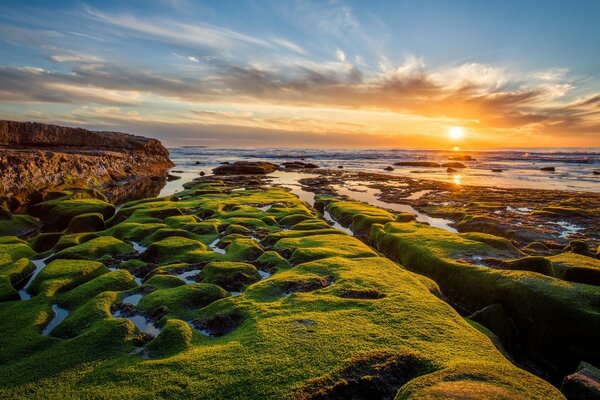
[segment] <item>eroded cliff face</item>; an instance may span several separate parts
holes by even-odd
[[[0,121],[0,192],[22,200],[34,191],[65,185],[83,187],[95,186],[136,176],[163,176],[166,168],[173,167],[168,151],[158,140],[123,133],[91,131],[80,128],[71,128],[32,122]]]

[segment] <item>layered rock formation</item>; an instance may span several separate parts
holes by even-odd
[[[170,161],[168,150],[157,140],[123,133],[90,131],[82,128],[72,128],[32,122],[0,121],[0,191],[21,199],[36,190],[49,187],[72,186],[87,187],[136,176],[149,176],[164,175],[164,170],[175,165]]]

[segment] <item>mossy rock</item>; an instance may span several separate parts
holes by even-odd
[[[293,238],[284,238],[279,240],[275,245],[275,249],[283,250],[286,249],[293,250],[291,257],[289,260],[292,264],[296,264],[328,257],[341,256],[349,258],[374,256],[378,256],[375,252],[359,240],[355,238],[344,235],[316,235],[312,236]]]
[[[0,236],[23,236],[28,234],[37,230],[41,227],[40,221],[36,218],[28,215],[13,214],[5,218],[0,218]]]
[[[188,224],[195,224],[199,222],[196,216],[194,215],[179,215],[181,216],[176,216],[168,217],[164,219],[164,223],[168,225],[173,228],[180,228],[185,225]]]
[[[105,220],[111,217],[115,211],[115,207],[111,204],[101,200],[92,198],[83,199],[51,200],[36,204],[29,208],[29,213],[40,218],[43,222],[54,225],[62,229],[66,228],[74,217],[84,214],[93,213],[100,213]]]
[[[0,238],[0,267],[4,265],[12,263],[17,260],[23,258],[28,258],[34,255],[36,253],[29,247],[28,243],[16,237],[12,236],[5,236]]]
[[[294,230],[302,230],[300,231],[309,230],[327,229],[331,227],[324,221],[320,219],[308,219],[292,226],[291,229]]]
[[[227,246],[226,250],[227,252],[224,258],[229,261],[253,261],[257,259],[264,251],[260,244],[255,241],[255,240],[243,237],[241,238],[236,238]]]
[[[93,261],[83,260],[76,260],[56,259],[48,264],[35,278],[32,282],[28,290],[31,293],[36,294],[43,293],[47,296],[51,296],[59,292],[64,292],[110,271],[101,263]]]
[[[31,275],[35,269],[35,267],[28,258],[21,258],[10,264],[6,265],[0,267],[0,302],[21,299],[16,289],[23,286],[27,277]]]
[[[47,251],[53,248],[57,244],[60,239],[62,235],[61,233],[40,233],[28,241],[32,249],[39,253]]]
[[[171,319],[166,322],[159,335],[148,344],[145,349],[148,355],[153,358],[168,357],[192,348],[192,340],[193,334],[192,329],[189,324],[181,320],[175,319]]]
[[[70,290],[61,296],[61,304],[68,308],[75,308],[102,293],[108,291],[121,291],[128,290],[138,287],[133,277],[127,270],[119,269],[98,276]]]
[[[61,235],[58,241],[52,249],[54,252],[58,252],[64,249],[82,244],[90,240],[100,237],[98,233],[89,232],[91,233],[83,233],[65,234]]]
[[[249,229],[241,225],[235,224],[230,224],[227,228],[225,232],[226,235],[235,234],[243,235],[247,235],[253,232]]]
[[[187,284],[180,278],[176,276],[165,274],[161,274],[159,273],[152,276],[144,282],[145,285],[155,287],[161,289],[172,288],[185,285]]]
[[[199,240],[201,238],[195,234],[182,229],[168,228],[162,228],[153,232],[153,233],[142,240],[142,243],[146,245],[171,237],[179,237],[191,239],[195,240]]]
[[[416,215],[406,212],[401,212],[396,215],[395,222],[408,222],[415,221],[416,219]]]
[[[219,286],[229,291],[241,291],[246,286],[259,281],[261,277],[257,269],[253,265],[241,262],[213,262],[206,265],[202,271],[200,278],[202,283],[211,283]]]
[[[104,218],[102,214],[98,213],[87,213],[85,214],[78,215],[71,219],[68,227],[65,232],[68,233],[72,233],[93,232],[97,231],[104,230]]]
[[[274,251],[265,251],[256,261],[256,262],[260,269],[271,272],[279,270],[284,270],[289,268],[292,266],[288,260],[284,258],[278,253]]]
[[[278,224],[284,226],[292,226],[306,220],[311,219],[311,216],[303,214],[291,214],[283,217],[278,220]]]
[[[154,291],[144,296],[139,303],[138,308],[145,311],[150,311],[162,307],[166,307],[167,312],[166,317],[176,317],[184,319],[190,318],[194,310],[200,309],[212,303],[229,295],[224,289],[216,285],[208,283],[196,283],[181,285],[169,288],[162,288]]]
[[[200,262],[206,260],[206,255],[209,251],[206,245],[196,240],[186,238],[177,236],[172,236],[150,244],[146,250],[141,255],[142,260],[159,264],[169,264],[177,262]]]
[[[97,260],[105,260],[117,257],[122,257],[133,254],[134,252],[133,248],[127,244],[111,236],[102,236],[90,240],[78,245],[72,246],[58,252],[51,257],[50,260],[61,259],[74,259]]]

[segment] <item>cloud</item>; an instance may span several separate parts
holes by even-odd
[[[212,48],[216,49],[231,48],[243,44],[257,46],[272,47],[272,43],[267,40],[228,29],[201,23],[194,24],[184,23],[163,18],[153,18],[141,19],[129,14],[112,15],[86,6],[86,15],[90,19],[119,28],[121,32],[143,38],[149,38],[167,43],[204,48]]]
[[[302,61],[276,66],[256,62],[241,66],[228,60],[187,56],[208,72],[199,76],[169,75],[142,69],[135,69],[98,61],[89,66],[78,55],[60,59],[72,65],[70,72],[49,71],[36,68],[0,68],[0,100],[6,102],[89,103],[110,106],[138,106],[150,101],[176,101],[192,104],[205,104],[234,102],[242,104],[279,104],[310,109],[326,108],[333,110],[353,109],[381,111],[434,118],[450,118],[491,129],[522,129],[557,133],[561,130],[589,134],[600,133],[599,95],[574,101],[561,100],[573,87],[566,77],[566,72],[549,79],[523,81],[513,78],[505,69],[489,65],[469,63],[447,69],[429,70],[422,58],[410,56],[400,65],[395,66],[383,59],[378,73],[365,73],[338,52],[336,62]],[[274,129],[293,126],[290,119],[211,114],[203,116],[205,123],[232,122],[258,127],[260,122]],[[346,129],[338,123],[328,124],[325,117],[317,122],[328,129]],[[308,130],[306,117],[300,126]],[[310,125],[314,128],[316,119]]]
[[[307,55],[307,53],[303,48],[296,44],[284,38],[279,38],[275,37],[270,39],[271,42],[293,52],[297,53],[301,55]]]

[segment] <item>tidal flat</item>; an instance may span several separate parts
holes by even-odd
[[[253,175],[204,176],[172,182],[170,195],[134,200],[114,206],[100,191],[76,188],[49,191],[24,214],[11,214],[0,223],[7,235],[0,237],[0,341],[1,345],[0,394],[3,398],[263,398],[318,399],[341,398],[483,398],[534,399],[565,398],[560,390],[583,390],[578,377],[600,364],[600,287],[599,233],[600,201],[595,193],[486,188],[370,173],[302,168],[298,171]]]

